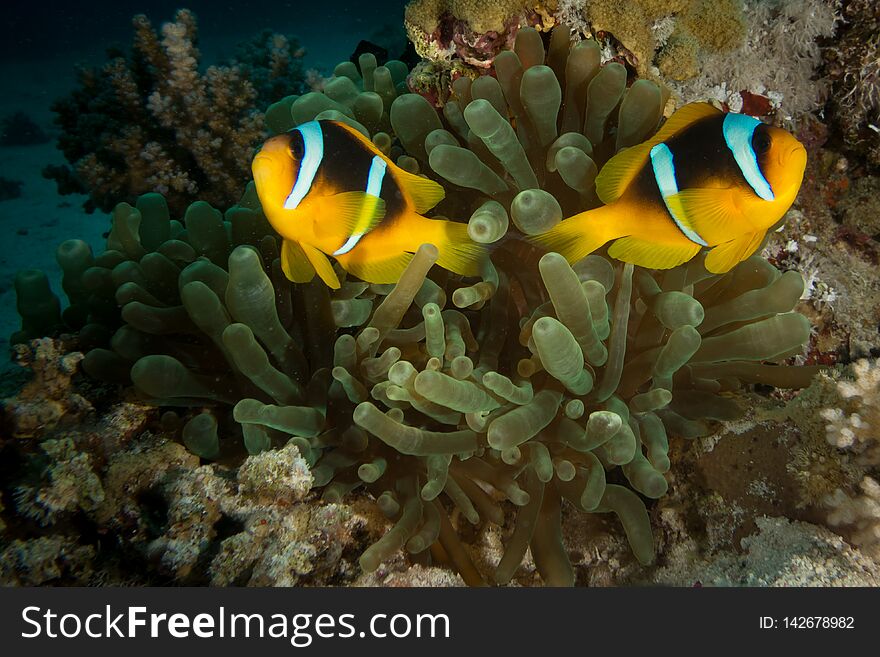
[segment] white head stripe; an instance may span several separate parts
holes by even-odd
[[[669,214],[678,228],[688,239],[697,244],[704,246],[708,245],[704,239],[677,216],[667,201],[668,197],[679,193],[675,172],[672,152],[664,142],[656,145],[651,149],[650,154],[654,175],[663,200]]]
[[[724,117],[723,128],[723,133],[725,141],[747,182],[757,195],[764,200],[773,201],[775,197],[769,183],[759,169],[756,155],[752,146],[752,140],[755,129],[762,123],[753,117],[742,114],[729,113]]]
[[[366,194],[379,198],[383,181],[387,168],[386,162],[380,156],[374,156],[372,160],[368,175]],[[341,255],[349,252],[356,246],[365,233],[363,232],[354,232],[348,239],[333,255]],[[367,218],[361,216],[356,227],[360,227],[367,223]],[[364,211],[368,210],[365,205]]]
[[[303,137],[303,157],[293,189],[284,204],[284,209],[295,209],[309,192],[323,157],[324,150],[323,137],[320,125],[317,121],[311,121],[295,128]]]
[[[388,164],[379,156],[375,155],[372,160],[369,172],[366,193],[376,197],[380,197],[381,188]]]

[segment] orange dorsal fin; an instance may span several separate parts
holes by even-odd
[[[696,102],[684,105],[673,113],[649,141],[652,145],[664,141],[680,131],[689,125],[699,120],[711,116],[715,116],[723,112],[707,102]]]
[[[424,177],[410,173],[395,166],[393,174],[404,195],[412,204],[415,211],[419,214],[423,214],[435,206],[445,197],[445,190],[441,185],[434,181]]]
[[[596,191],[602,203],[609,204],[617,200],[624,192],[648,160],[652,148],[698,120],[721,113],[718,109],[707,103],[690,103],[677,110],[650,139],[643,143],[621,151],[602,167],[596,179]]]

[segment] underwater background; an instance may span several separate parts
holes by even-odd
[[[14,3],[6,8],[0,42],[0,228],[0,399],[0,582],[4,585],[244,585],[453,586],[468,585],[877,586],[880,574],[880,11],[870,0],[415,0],[409,3],[377,0],[371,3],[225,2]],[[618,242],[569,257],[566,243],[541,238],[576,214],[611,203],[601,172],[662,133],[665,120],[692,103],[711,103],[706,112],[749,115],[799,140],[808,156],[798,196],[780,222],[768,221],[727,269],[717,270],[698,247],[676,260],[660,260],[657,233],[642,235],[648,247]],[[313,259],[300,281],[261,190],[252,181],[251,162],[264,140],[315,120],[342,122],[394,172],[419,215],[459,222],[458,233],[486,255],[477,275],[461,276],[444,244],[411,246],[391,281],[337,260],[330,281]],[[354,167],[328,147],[322,166]]]

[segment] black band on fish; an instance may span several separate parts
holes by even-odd
[[[696,231],[689,227],[685,217],[677,216],[676,212],[668,201],[669,197],[676,195],[679,191],[672,152],[664,142],[656,145],[651,149],[650,156],[655,180],[668,213],[680,231],[691,241],[702,246],[709,245]]]
[[[387,167],[386,163],[379,155],[373,157],[369,171],[366,192],[368,196],[379,198]],[[335,256],[345,254],[352,250],[366,233],[371,214],[369,205],[365,203],[362,215],[362,217],[354,231],[343,245],[332,254]]]

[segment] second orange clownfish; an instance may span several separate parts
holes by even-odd
[[[259,198],[265,214],[274,228],[283,238],[281,261],[283,272],[293,282],[307,282],[317,274],[330,288],[340,288],[340,283],[328,257],[332,257],[348,272],[369,283],[396,283],[421,243],[433,243],[439,250],[439,266],[462,275],[478,275],[484,249],[468,237],[466,224],[421,216],[445,197],[443,187],[431,180],[407,172],[397,166],[357,130],[343,123],[330,120],[314,120],[267,140],[253,161],[252,169]]]
[[[616,154],[601,170],[595,181],[598,197],[605,205],[568,218],[546,233],[529,237],[529,241],[561,254],[572,264],[612,240],[608,256],[648,268],[669,269],[689,260],[704,248],[709,248],[704,265],[709,272],[724,273],[759,249],[768,229],[778,222],[793,203],[802,182],[806,163],[806,150],[795,137],[783,129],[769,126],[748,115],[723,112],[706,103],[691,103],[676,111],[650,140]]]

